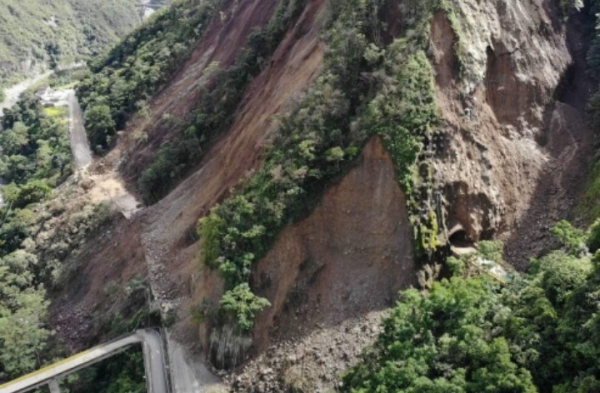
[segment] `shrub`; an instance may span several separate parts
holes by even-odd
[[[102,104],[97,104],[87,108],[84,113],[84,120],[86,125],[86,129],[92,146],[93,146],[95,151],[99,152],[106,148],[109,144],[112,136],[114,133],[116,124],[111,115],[111,109],[108,105]]]
[[[250,289],[248,283],[243,283],[228,291],[224,294],[221,300],[221,311],[225,314],[226,318],[234,321],[239,329],[246,332],[253,327],[255,315],[270,305],[269,301],[263,298],[257,297]]]
[[[566,220],[560,220],[551,230],[552,234],[556,236],[561,242],[567,251],[572,254],[578,255],[586,252],[585,241],[586,240],[584,232],[574,227]]]
[[[42,201],[51,194],[52,190],[43,180],[31,180],[20,187],[13,183],[3,187],[4,199],[10,205],[15,208],[23,208],[30,204]]]

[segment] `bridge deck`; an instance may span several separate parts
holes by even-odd
[[[162,344],[159,334],[151,329],[137,331],[133,334],[101,345],[79,353],[14,380],[0,386],[0,393],[23,393],[46,384],[58,377],[64,376],[86,367],[118,353],[130,346],[139,343],[143,344],[144,361],[149,393],[168,393],[168,389]]]

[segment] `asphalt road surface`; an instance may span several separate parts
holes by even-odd
[[[74,90],[69,90],[67,96],[70,113],[70,134],[71,146],[74,158],[74,162],[77,169],[83,169],[92,163],[92,157],[83,121],[82,111],[75,94]]]

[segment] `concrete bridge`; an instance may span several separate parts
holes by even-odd
[[[0,386],[0,393],[20,393],[27,392],[44,385],[48,385],[51,393],[61,393],[56,379],[63,377],[121,352],[132,345],[142,344],[147,388],[148,393],[169,393],[170,389],[168,375],[168,371],[165,359],[165,353],[161,336],[157,331],[150,329],[141,329],[132,334],[92,348],[28,374]]]

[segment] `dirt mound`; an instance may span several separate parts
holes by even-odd
[[[232,392],[274,392],[295,391],[330,392],[339,386],[341,377],[347,369],[357,363],[363,349],[374,342],[381,329],[381,321],[387,313],[379,311],[374,311],[357,318],[346,319],[338,325],[329,327],[317,326],[306,336],[296,340],[285,341],[271,346],[255,359],[251,360],[241,371],[226,376],[226,382]]]

